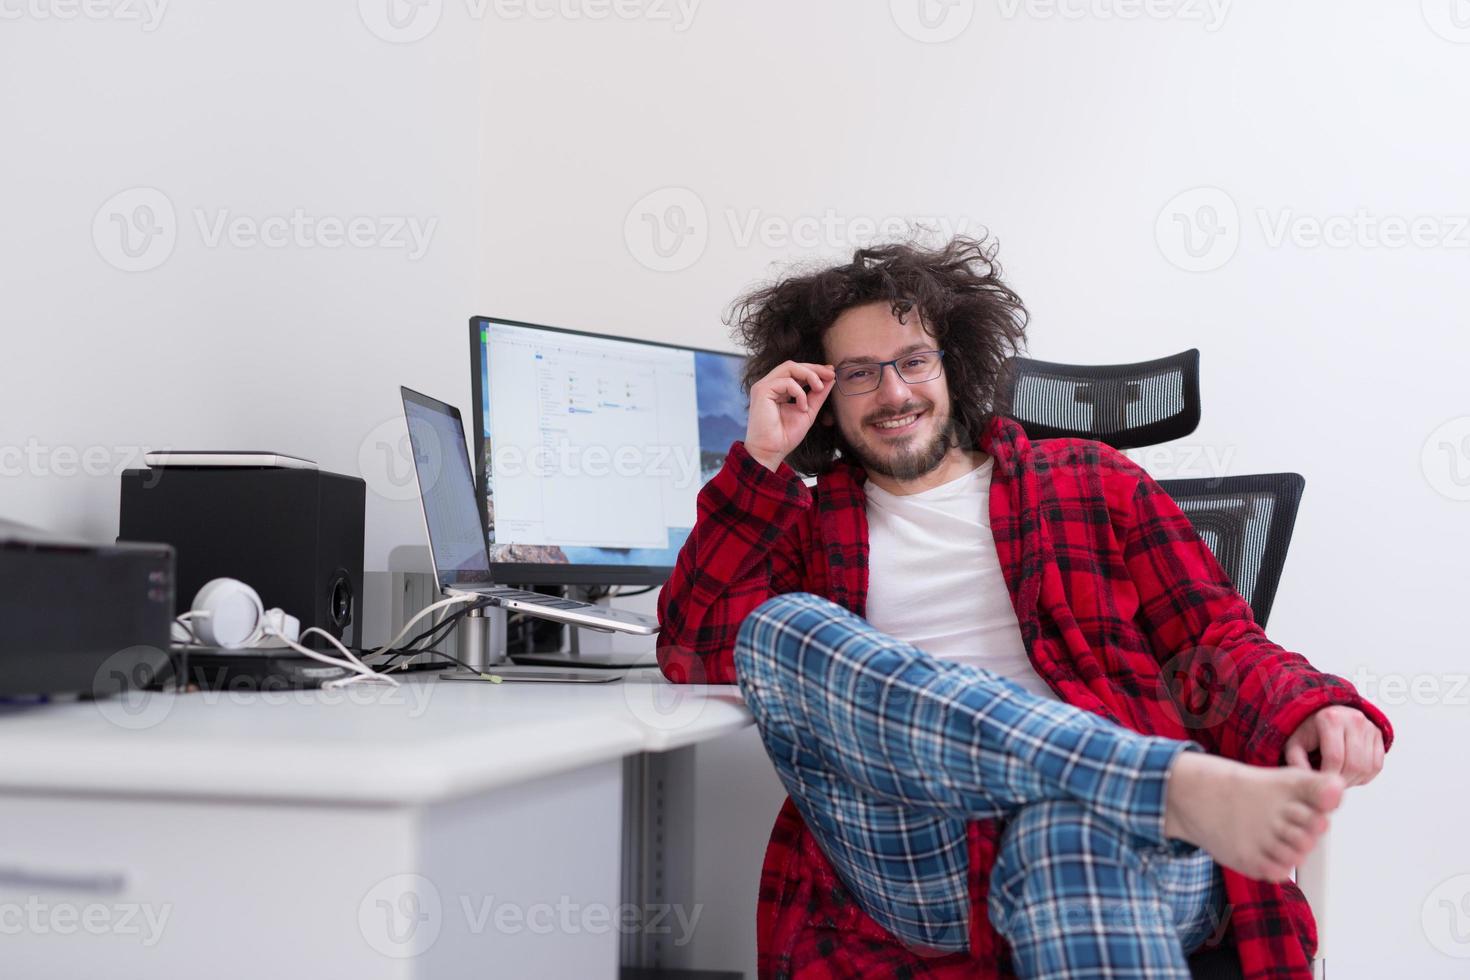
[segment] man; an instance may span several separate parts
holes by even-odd
[[[660,598],[660,664],[671,681],[739,683],[789,798],[774,830],[763,873],[757,929],[762,977],[1189,977],[1185,956],[1229,927],[1247,978],[1309,977],[1316,928],[1289,874],[1322,834],[1345,789],[1377,775],[1392,730],[1353,688],[1267,640],[1208,549],[1164,491],[1124,456],[1099,443],[1070,439],[1033,442],[996,408],[999,372],[1023,338],[1027,314],[983,243],[960,238],[937,250],[901,245],[857,251],[851,264],[777,281],[737,305],[736,329],[751,355],[745,379],[751,399],[747,436],[700,494],[698,521]],[[1188,725],[1176,705],[1173,667],[1206,663],[1222,680]],[[797,471],[818,474],[814,494]]]

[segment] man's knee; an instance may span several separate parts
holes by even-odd
[[[733,654],[736,678],[748,706],[760,722],[763,707],[769,698],[780,695],[794,661],[795,645],[791,640],[793,633],[788,627],[802,612],[810,607],[810,600],[826,601],[807,593],[787,593],[772,597],[747,614],[738,629]]]
[[[838,607],[829,601],[811,593],[795,592],[777,595],[760,604],[745,617],[738,630],[734,650],[734,659],[737,676],[756,676],[789,663],[796,650],[796,644],[790,641],[803,630],[812,616],[827,620]]]

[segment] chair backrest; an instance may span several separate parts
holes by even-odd
[[[1256,623],[1264,628],[1269,615],[1289,546],[1305,482],[1302,476],[1291,472],[1210,478],[1159,481],[1208,545],[1241,596],[1250,604]]]
[[[1303,477],[1292,472],[1197,479],[1159,481],[1160,486],[1169,493],[1220,562],[1237,591],[1250,604],[1255,622],[1264,628],[1269,615],[1288,548],[1305,482]],[[1324,839],[1297,871],[1297,880],[1318,920],[1318,951],[1312,967],[1314,979],[1324,977],[1326,872]],[[1192,980],[1236,980],[1243,975],[1235,947],[1229,944],[1195,953],[1188,961]]]
[[[1119,449],[1153,445],[1187,435],[1195,430],[1200,419],[1199,350],[1192,349],[1157,360],[1120,365],[1072,365],[1011,357],[1000,388],[1001,410],[1019,422],[1032,439],[1072,436],[1100,441]]]

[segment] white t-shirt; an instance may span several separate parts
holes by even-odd
[[[864,487],[869,536],[869,584],[866,617],[875,627],[943,659],[980,666],[1013,680],[1037,696],[1057,697],[1029,662],[990,527],[988,501],[994,462],[989,456],[985,463],[960,478],[919,493],[899,496],[889,493],[868,480]]]

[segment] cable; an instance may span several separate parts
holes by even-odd
[[[425,607],[409,620],[397,634],[385,644],[372,653],[379,654],[384,653],[395,648],[399,642],[408,632],[412,625],[424,617],[440,609],[453,605],[467,603],[482,604],[485,600],[480,596],[467,594],[451,596]],[[437,626],[426,632],[433,632]],[[417,642],[418,638],[410,642]]]
[[[313,660],[350,671],[352,676],[333,679],[322,684],[322,688],[336,688],[364,681],[383,681],[397,687],[397,680],[374,669],[332,635],[317,627],[310,627],[293,639],[274,625],[262,622],[257,628],[261,638],[270,637],[303,656]],[[419,620],[454,605],[483,603],[482,597],[471,595],[455,595],[427,606],[406,622],[401,630],[385,645],[363,655],[376,656],[394,650],[396,645]],[[297,642],[314,633],[321,636],[341,653],[344,659],[338,659],[308,648]],[[192,643],[199,643],[198,637],[189,620],[209,616],[208,612],[191,610],[175,618],[175,623],[188,634]],[[458,621],[457,614],[433,626],[410,641],[410,645],[432,635],[448,623]]]
[[[624,592],[620,590],[611,594],[615,597],[628,597],[642,595],[656,590],[662,586],[651,586],[631,592]]]
[[[431,653],[442,658],[452,664],[490,680],[494,683],[503,683],[503,678],[497,675],[488,673],[480,668],[476,668],[452,655],[436,649],[414,651],[424,653]],[[385,669],[389,671],[400,671],[438,669],[448,665],[440,663],[412,664],[406,661]],[[383,665],[377,665],[381,669]]]
[[[334,637],[319,628],[312,627],[302,633],[303,638],[309,633],[315,632],[320,634],[343,653],[347,660],[339,660],[310,649],[287,637],[282,633],[273,629],[268,629],[265,634],[279,639],[287,646],[304,656],[323,663],[347,669],[352,672],[352,676],[325,681],[320,686],[324,689],[334,689],[365,680],[382,681],[394,687],[400,686],[397,679],[378,672],[360,661]]]
[[[468,608],[461,610],[443,622],[437,623],[410,641],[410,646],[431,635],[448,623],[457,621],[459,617],[484,602],[483,597],[472,595],[455,595],[436,602],[422,609],[405,623],[398,633],[382,646],[363,655],[376,656],[395,651],[395,646],[419,620],[454,605],[470,604]],[[316,627],[312,627],[302,633],[302,638],[311,633],[317,633],[342,652],[350,663],[342,666],[349,666],[358,676],[342,678],[327,682],[323,686],[337,687],[369,679],[384,680],[396,687],[399,682],[387,674],[376,671],[330,634]],[[276,632],[276,634],[294,649],[314,659],[329,663],[335,662],[315,652],[310,652]]]
[[[171,644],[181,642],[186,647],[193,645],[204,646],[203,642],[198,636],[188,619],[197,614],[192,611],[176,617],[173,625],[182,630],[185,635],[182,641],[177,640],[171,630],[170,637]]]
[[[412,649],[417,644],[423,642],[426,646],[431,645],[448,634],[449,630],[465,616],[477,609],[484,608],[489,605],[489,600],[481,599],[475,603],[456,611],[434,626],[404,643],[399,649]],[[440,633],[441,636],[429,639],[434,633]]]
[[[381,669],[398,657],[428,652],[428,647],[448,637],[449,633],[463,617],[487,604],[487,600],[482,599],[475,604],[456,611],[434,626],[411,639],[401,647],[388,651],[388,659],[376,665]],[[365,655],[372,655],[384,652],[380,649],[376,651],[357,651]],[[421,641],[423,646],[415,648]],[[439,632],[440,636],[431,636]]]
[[[656,590],[662,586],[654,585],[630,592],[622,591],[620,586],[608,586],[592,587],[587,590],[587,601],[594,602],[603,598],[614,598],[638,596]]]

